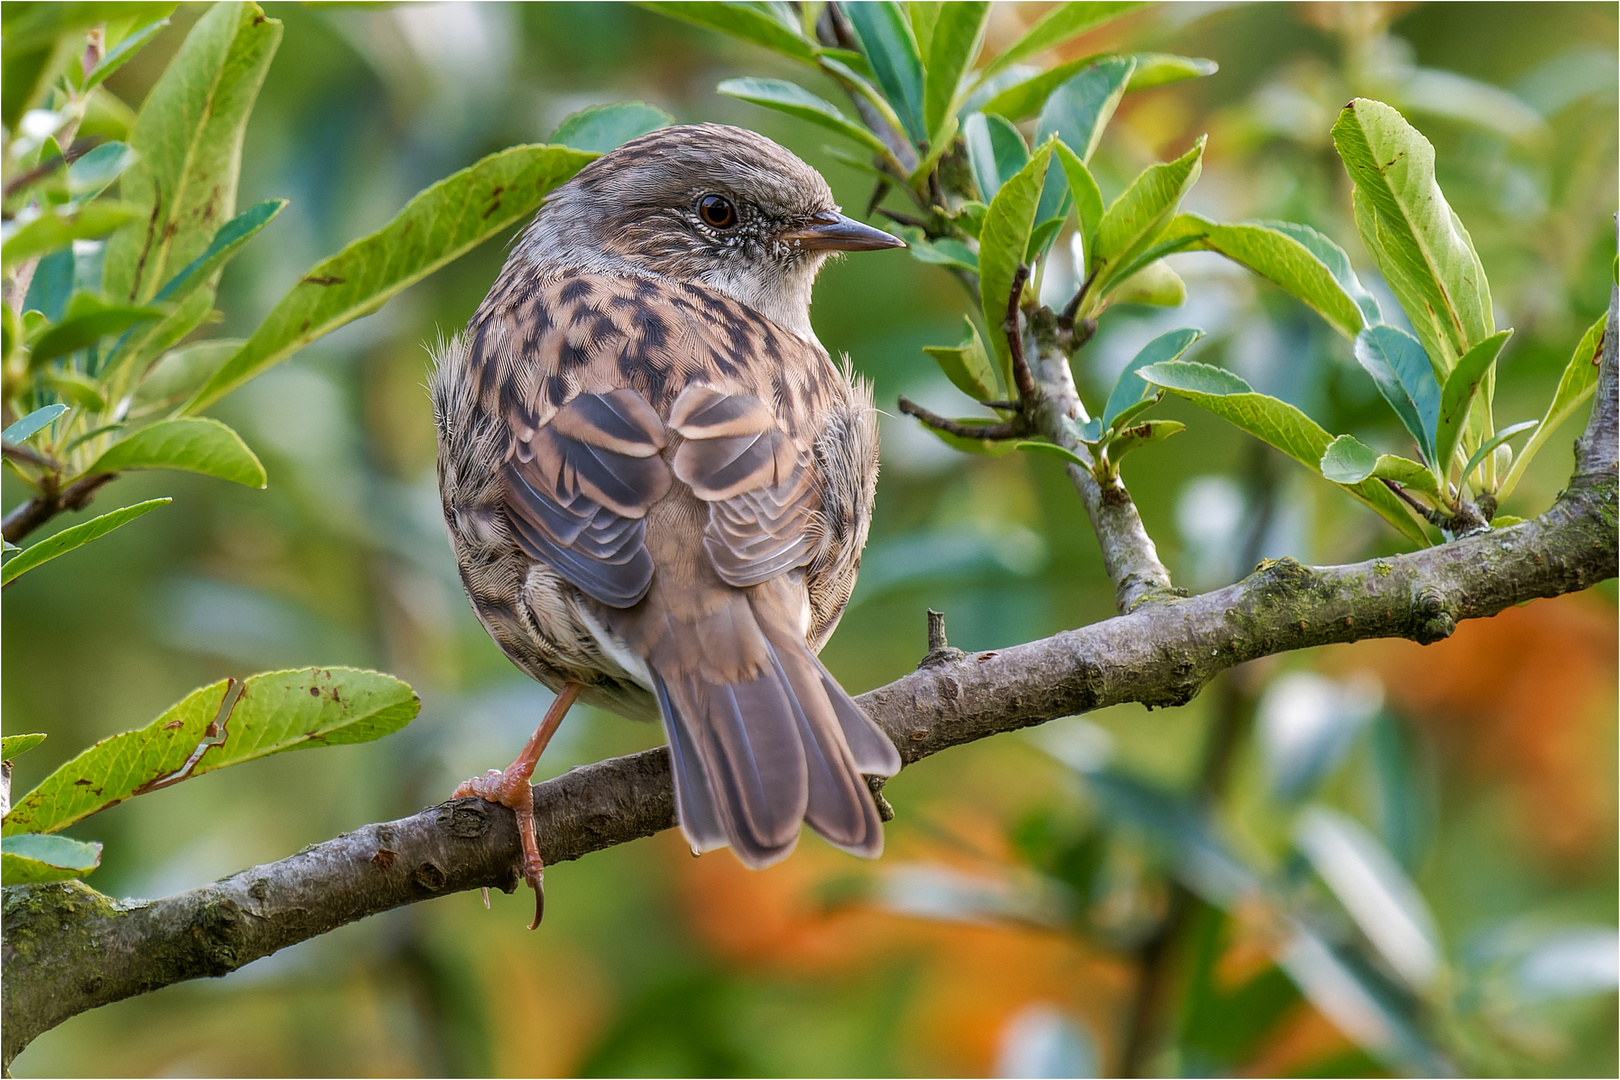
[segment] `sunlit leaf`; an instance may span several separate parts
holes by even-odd
[[[860,3],[847,5],[842,9],[858,37],[879,86],[899,117],[912,141],[919,143],[928,139],[930,132],[924,122],[924,76],[919,50],[908,20],[899,4],[889,0],[866,0]]]
[[[145,727],[101,740],[50,775],[6,814],[0,833],[55,832],[119,801],[221,768],[284,751],[374,740],[404,727],[419,712],[420,700],[407,684],[378,672],[338,667],[279,671],[256,675],[240,684],[228,679],[194,691]]]
[[[976,401],[992,400],[996,393],[996,378],[983,342],[973,321],[964,316],[964,337],[960,345],[953,347],[925,346],[923,351],[933,357],[953,384]]]
[[[4,242],[0,246],[0,262],[7,271],[29,258],[69,245],[73,240],[94,239],[106,236],[140,215],[139,208],[129,204],[107,201],[91,202],[73,212],[62,214],[46,211],[36,218],[7,231]]]
[[[919,227],[902,227],[899,231],[907,242],[910,255],[918,261],[935,265],[949,266],[978,273],[978,255],[966,244],[949,236],[930,241]]]
[[[981,77],[992,75],[1011,64],[1033,57],[1144,5],[1132,2],[1070,2],[1060,4],[1045,15],[1006,50],[992,60],[983,70]]]
[[[1016,122],[1040,113],[1053,92],[1086,68],[1106,60],[1123,58],[1112,54],[1084,57],[1063,63],[1002,89],[982,104],[982,111],[998,114]],[[1212,74],[1219,68],[1214,61],[1156,53],[1134,53],[1125,57],[1135,62],[1124,91],[1143,89]]]
[[[42,743],[48,737],[43,733],[23,734],[0,737],[0,758],[8,761],[28,751]]]
[[[851,120],[833,104],[794,83],[779,79],[735,78],[723,81],[716,87],[719,93],[794,116],[843,135],[868,147],[879,154],[887,155],[889,151],[880,138],[863,126]]]
[[[1420,448],[1426,461],[1436,466],[1435,439],[1440,407],[1440,388],[1435,379],[1433,366],[1418,340],[1397,327],[1386,326],[1367,327],[1356,336],[1354,347],[1355,358],[1372,376],[1381,394],[1395,411]]]
[[[990,8],[990,3],[974,0],[961,0],[940,5],[925,48],[927,60],[924,76],[924,123],[931,143],[937,145],[949,120],[954,116],[958,90],[962,77],[972,66],[982,45]]]
[[[798,28],[779,19],[763,8],[744,4],[687,0],[687,2],[643,2],[639,6],[697,25],[722,32],[763,46],[781,54],[806,62],[814,62],[816,54],[815,46],[803,37]]]
[[[46,427],[68,411],[68,406],[60,404],[52,404],[33,411],[6,427],[0,437],[5,443],[15,445],[21,444]]]
[[[96,842],[83,842],[66,837],[29,833],[0,837],[0,883],[9,886],[27,883],[66,880],[81,877],[99,867],[102,845]]]
[[[86,471],[87,475],[143,469],[173,469],[202,473],[260,489],[266,485],[266,474],[258,458],[231,428],[212,418],[189,417],[162,421],[141,429],[106,450]]]
[[[674,118],[662,109],[642,102],[622,102],[585,108],[565,118],[547,141],[552,144],[595,153],[606,153],[634,138],[674,123]]]
[[[1107,208],[1097,228],[1095,248],[1090,257],[1091,269],[1099,274],[1098,289],[1104,289],[1126,267],[1156,241],[1187,191],[1199,177],[1205,140],[1202,136],[1188,153],[1171,162],[1156,164],[1143,171],[1114,203]]]
[[[1350,435],[1341,435],[1328,445],[1319,463],[1321,473],[1326,479],[1342,484],[1356,485],[1371,477],[1393,481],[1424,492],[1438,501],[1441,497],[1436,478],[1425,465],[1396,455],[1381,455]]]
[[[1108,457],[1116,464],[1124,455],[1144,446],[1161,441],[1184,430],[1186,425],[1176,421],[1166,420],[1151,420],[1136,424],[1122,426],[1108,444]]]
[[[48,561],[95,540],[152,510],[171,502],[170,498],[164,497],[128,506],[63,530],[25,548],[0,567],[0,585],[9,585],[24,573]]]
[[[1586,331],[1565,368],[1553,398],[1535,432],[1519,454],[1499,486],[1499,498],[1504,501],[1513,491],[1530,461],[1559,426],[1595,392],[1600,367],[1607,317],[1605,313]]]
[[[1089,169],[1068,145],[1060,141],[1054,145],[1054,152],[1064,173],[1077,212],[1078,232],[1082,246],[1082,257],[1078,268],[1083,274],[1089,262],[1091,250],[1095,240],[1095,232],[1105,209],[1099,188]]]
[[[1039,149],[1023,169],[1005,183],[989,205],[980,241],[980,293],[985,322],[996,355],[1004,387],[1014,388],[1010,347],[1001,329],[1007,319],[1014,277],[1026,253],[1041,189],[1050,161],[1050,146]]]
[[[1110,300],[1115,303],[1137,303],[1170,307],[1182,305],[1186,298],[1186,287],[1184,281],[1164,261],[1154,261],[1127,277],[1108,291]]]

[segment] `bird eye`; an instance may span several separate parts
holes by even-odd
[[[697,206],[699,215],[706,224],[717,229],[728,229],[736,225],[738,219],[736,211],[731,201],[722,196],[710,194],[702,196],[698,201]]]

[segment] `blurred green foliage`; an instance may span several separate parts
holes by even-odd
[[[1174,713],[1125,707],[953,752],[893,780],[889,856],[868,868],[807,839],[786,865],[752,876],[718,855],[694,861],[667,835],[552,870],[546,929],[525,935],[521,899],[452,897],[349,926],[213,982],[182,985],[85,1015],[44,1036],[15,1063],[15,1074],[959,1074],[1114,1071],[1127,1049],[1141,970],[1160,963],[1169,974],[1142,1059],[1177,1074],[1353,1075],[1421,1070],[1440,1053],[1469,1073],[1602,1074],[1615,1070],[1614,591],[1513,610],[1429,649],[1379,643],[1251,664]],[[421,694],[421,718],[382,743],[272,759],[114,808],[94,820],[107,851],[95,885],[114,895],[165,895],[443,798],[458,781],[510,758],[548,698],[505,663],[466,608],[440,524],[424,345],[465,322],[505,257],[501,236],[244,386],[212,411],[254,447],[271,481],[263,492],[193,476],[136,474],[117,481],[121,503],[172,494],[174,503],[6,591],[3,702],[7,730],[51,733],[16,766],[21,791],[89,742],[147,721],[196,686],[266,668],[339,663],[393,671]],[[1435,143],[1438,178],[1489,270],[1497,325],[1518,328],[1501,361],[1495,408],[1507,420],[1540,416],[1575,343],[1605,308],[1612,274],[1617,108],[1613,5],[1328,5],[1147,8],[1066,45],[1054,62],[1112,50],[1212,58],[1218,75],[1126,94],[1089,164],[1106,204],[1150,163],[1175,157],[1207,131],[1202,177],[1182,208],[1217,221],[1280,219],[1309,224],[1346,248],[1371,289],[1330,128],[1352,95],[1393,103]],[[825,172],[846,208],[864,209],[873,181],[814,125],[713,92],[728,77],[804,78],[800,68],[762,49],[628,5],[268,6],[285,35],[246,133],[237,203],[290,200],[223,276],[208,339],[246,338],[306,269],[389,220],[419,190],[507,145],[540,142],[583,105],[640,99],[687,121],[735,122],[770,134]],[[992,649],[1112,615],[1113,589],[1060,463],[1032,455],[972,459],[887,416],[878,515],[855,600],[825,659],[855,691],[909,671],[924,650],[924,606],[946,611],[953,645]],[[1336,563],[1395,549],[1397,538],[1369,513],[1211,414],[1170,402],[1157,413],[1188,430],[1127,464],[1123,474],[1178,584],[1218,587],[1267,556]],[[1297,301],[1212,254],[1170,256],[1188,291],[1181,308],[1116,307],[1075,365],[1082,395],[1101,402],[1140,347],[1178,326],[1203,327],[1196,354],[1373,447],[1399,445],[1401,427],[1343,341]],[[922,347],[960,340],[964,293],[950,269],[896,260],[836,263],[823,274],[813,315],[820,339],[874,379],[881,408],[905,395],[943,412],[958,392]],[[581,709],[552,744],[543,773],[660,742],[658,731]],[[112,102],[139,104],[204,8],[191,5],[103,85]],[[1358,864],[1417,885],[1404,950],[1369,928],[1390,925],[1335,869]],[[1504,512],[1538,514],[1563,484],[1581,409],[1530,466]],[[1377,991],[1386,1037],[1299,989],[1335,963]],[[1002,3],[991,8],[987,55],[1014,42],[1044,9]],[[1221,785],[1200,774],[1213,744],[1232,754]],[[1155,932],[1175,910],[1184,933],[1155,955]],[[1232,900],[1258,872],[1265,903]],[[924,86],[914,124],[941,116]]]

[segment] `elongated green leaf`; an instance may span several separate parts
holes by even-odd
[[[892,0],[868,0],[842,8],[859,40],[879,86],[899,117],[913,143],[928,140],[929,131],[924,122],[924,77],[919,49],[904,10]]]
[[[1470,239],[1435,181],[1433,146],[1388,105],[1358,97],[1343,110],[1333,129],[1334,143],[1355,185],[1356,220],[1364,243],[1406,313],[1441,378],[1465,351],[1495,332],[1488,283]]]
[[[15,805],[0,826],[0,834],[8,836],[21,832],[54,832],[127,798],[222,768],[283,751],[375,740],[404,726],[419,712],[420,700],[406,683],[377,672],[338,667],[278,671],[252,676],[240,684],[228,679],[194,691],[145,727],[105,738],[58,769]]]
[[[1051,147],[1039,148],[1023,169],[1005,183],[989,206],[981,235],[979,259],[981,303],[987,329],[997,357],[1004,388],[1010,390],[1014,385],[1010,348],[1002,328],[1007,319],[1014,276],[1024,257],[1035,222],[1034,215],[1051,157]]]
[[[274,219],[288,201],[283,199],[270,199],[262,201],[222,226],[197,258],[177,272],[153,297],[154,302],[179,301],[200,285],[206,282],[249,240]]]
[[[1320,471],[1326,479],[1342,484],[1357,484],[1371,477],[1391,480],[1422,491],[1438,500],[1441,496],[1435,477],[1424,464],[1394,455],[1381,455],[1352,436],[1344,435],[1337,438],[1327,447],[1320,461]]]
[[[1131,54],[1136,63],[1127,91],[1133,91],[1147,89],[1215,74],[1219,69],[1218,63],[1212,59],[1187,57],[1173,54],[1151,52]]]
[[[139,215],[138,208],[127,204],[114,202],[93,202],[71,213],[59,214],[48,211],[9,232],[0,248],[0,263],[7,270],[34,256],[66,246],[74,240],[100,238],[113,232]]]
[[[395,294],[534,212],[543,197],[589,162],[594,155],[560,146],[517,146],[494,154],[422,191],[387,225],[314,266],[279,302],[236,356],[222,367],[187,408],[191,413],[207,407],[246,381],[337,327],[376,310]]]
[[[816,57],[815,47],[799,31],[763,8],[745,4],[717,2],[642,2],[639,6],[684,21],[755,43],[787,56],[812,64]]]
[[[918,261],[930,264],[954,267],[978,273],[978,256],[966,243],[947,237],[929,241],[921,228],[907,226],[899,230],[907,243],[910,255]]]
[[[1086,461],[1074,452],[1052,442],[1041,440],[1022,440],[1012,443],[1013,447],[1020,451],[1058,458],[1067,464],[1071,464],[1084,468],[1088,467]]]
[[[1132,57],[1106,56],[1089,64],[1055,89],[1044,102],[1037,127],[1037,141],[1043,141],[1054,133],[1084,162],[1089,162],[1124,92],[1136,63]]]
[[[1104,289],[1117,275],[1155,242],[1174,213],[1186,191],[1196,182],[1201,170],[1201,159],[1205,141],[1201,136],[1189,152],[1176,160],[1151,166],[1136,178],[1127,190],[1107,209],[1098,225],[1094,250],[1091,256],[1092,269],[1098,273],[1097,289]]]
[[[1044,217],[1047,211],[1044,195],[1052,190],[1052,180],[1056,174],[1049,173],[1046,186],[1043,191],[1042,204],[1037,207],[1036,219],[1039,223],[1032,230],[1025,257],[1026,262],[1032,264],[1045,257],[1049,249],[1065,222],[1067,214],[1067,205],[1066,186],[1059,180],[1058,189],[1064,192],[1064,202],[1054,210],[1058,216]]]
[[[623,102],[585,108],[565,118],[547,142],[593,153],[606,153],[635,138],[674,123],[674,118],[664,110],[642,102]]]
[[[958,450],[983,456],[1000,457],[1010,453],[1015,449],[1015,441],[1006,439],[980,439],[961,436],[934,428],[924,423],[923,427],[947,445]],[[979,417],[958,418],[956,422],[971,427],[987,427],[997,424],[997,420]]]
[[[98,85],[121,68],[165,28],[169,25],[169,18],[162,18],[140,27],[121,40],[106,53],[86,77],[82,90],[87,91]]]
[[[954,117],[962,77],[972,66],[982,46],[991,4],[974,0],[961,0],[940,6],[926,46],[927,62],[924,77],[924,123],[931,143],[936,146],[949,120]]]
[[[1464,466],[1461,476],[1461,483],[1468,483],[1475,470],[1486,460],[1487,456],[1512,438],[1538,426],[1539,421],[1525,421],[1505,427],[1483,442]]]
[[[69,195],[75,199],[84,202],[97,196],[133,164],[136,154],[126,143],[111,141],[91,149],[69,165],[67,172],[67,187]]]
[[[1001,117],[976,113],[968,117],[964,125],[964,140],[975,182],[987,204],[1008,180],[1026,165],[1029,159],[1029,150],[1017,128]]]
[[[59,357],[93,345],[106,336],[120,333],[135,325],[160,319],[168,313],[164,307],[109,305],[93,294],[82,293],[72,298],[63,321],[51,327],[34,343],[29,362],[37,366]]]
[[[1263,220],[1256,223],[1293,239],[1307,249],[1326,267],[1339,285],[1361,310],[1366,325],[1375,325],[1385,321],[1379,303],[1372,293],[1364,287],[1355,273],[1345,252],[1339,245],[1318,231],[1306,225],[1285,221]]]
[[[0,739],[0,759],[10,760],[32,749],[44,741],[48,737],[43,733],[30,733],[26,734],[5,736]]]
[[[1144,446],[1161,441],[1184,430],[1186,425],[1176,421],[1164,420],[1152,420],[1137,424],[1133,424],[1123,427],[1108,443],[1107,452],[1110,460],[1117,463],[1124,455]]]
[[[996,393],[996,378],[983,342],[973,321],[964,315],[964,338],[958,347],[925,346],[923,351],[933,357],[953,384],[977,402],[992,400]]]
[[[1303,243],[1298,233],[1284,231],[1275,223],[1220,224],[1193,214],[1177,214],[1160,237],[1161,242],[1181,237],[1197,237],[1193,248],[1217,252],[1275,283],[1317,312],[1336,330],[1352,341],[1369,321],[1351,288],[1372,299],[1356,279],[1343,252],[1315,230],[1307,230],[1320,244],[1336,251],[1348,280],[1341,279],[1312,248]]]
[[[1107,289],[1111,303],[1136,303],[1170,307],[1178,306],[1186,301],[1186,287],[1184,282],[1164,261],[1154,261],[1126,277],[1116,285]]]
[[[27,547],[0,567],[0,585],[8,586],[20,576],[43,563],[99,538],[144,514],[173,500],[163,497],[125,507],[64,530]]]
[[[1087,68],[1105,61],[1127,58],[1111,54],[1084,57],[1066,62],[1002,89],[983,103],[982,111],[998,114],[1016,122],[1039,114],[1054,91]],[[1139,90],[1212,74],[1219,68],[1215,61],[1155,53],[1137,53],[1127,55],[1135,63],[1124,91]]]
[[[851,120],[834,105],[792,82],[777,79],[735,78],[723,81],[716,87],[719,93],[794,116],[845,136],[881,154],[889,153],[882,140],[863,126]]]
[[[1010,47],[982,69],[981,78],[989,76],[1012,64],[1040,54],[1143,5],[1135,2],[1071,2],[1058,5],[1041,19]]]
[[[60,404],[53,404],[35,410],[8,426],[0,436],[5,443],[15,445],[21,444],[46,427],[68,411],[68,406]]]
[[[87,475],[142,469],[174,469],[202,473],[262,489],[266,484],[266,474],[258,458],[231,428],[211,418],[190,417],[162,421],[141,429],[106,450],[87,471]]]
[[[940,0],[911,0],[905,5],[913,32],[922,54],[927,57],[931,50],[935,27],[946,5]]]
[[[122,227],[108,242],[104,265],[104,290],[109,297],[136,304],[150,301],[166,281],[205,251],[221,224],[234,216],[243,136],[249,115],[282,34],[281,22],[266,17],[255,3],[219,3],[203,15],[146,99],[129,142],[139,157],[120,182],[123,198],[143,208],[142,219]]]
[[[1381,394],[1395,411],[1420,448],[1425,460],[1432,466],[1444,465],[1435,457],[1435,439],[1440,407],[1440,388],[1435,379],[1433,369],[1421,345],[1415,338],[1396,327],[1376,326],[1361,331],[1355,339],[1354,353],[1361,366],[1371,374]]]
[[[1471,406],[1478,388],[1487,376],[1513,332],[1511,328],[1490,336],[1469,349],[1458,361],[1447,377],[1441,395],[1435,443],[1437,466],[1443,470],[1449,469],[1463,435]]]
[[[1583,335],[1563,373],[1553,398],[1537,429],[1512,465],[1499,487],[1499,499],[1503,501],[1511,494],[1532,458],[1558,427],[1585,401],[1594,394],[1600,367],[1607,315],[1601,317]]]
[[[26,883],[67,880],[81,877],[99,867],[102,845],[97,842],[86,843],[65,837],[28,833],[0,837],[0,883],[8,886]]]
[[[1083,273],[1089,262],[1096,231],[1105,209],[1099,188],[1089,169],[1068,145],[1060,141],[1054,145],[1054,151],[1064,173],[1077,213],[1078,233],[1081,239],[1082,250],[1079,268]]]
[[[1322,458],[1333,438],[1313,420],[1293,406],[1272,397],[1254,392],[1244,380],[1229,371],[1196,362],[1178,361],[1149,366],[1138,371],[1140,378],[1185,397],[1289,455],[1315,472],[1320,472]],[[1378,480],[1369,479],[1354,485],[1340,485],[1343,489],[1371,507],[1404,534],[1425,545],[1428,537],[1399,500]]]
[[[1146,344],[1127,365],[1119,377],[1108,398],[1101,419],[1104,430],[1114,427],[1122,413],[1151,397],[1157,397],[1161,392],[1140,378],[1136,372],[1148,365],[1177,360],[1203,335],[1203,330],[1195,328],[1182,328],[1159,336]]]

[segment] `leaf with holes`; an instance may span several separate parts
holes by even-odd
[[[226,679],[193,692],[145,727],[105,738],[65,764],[15,804],[0,826],[0,834],[8,836],[21,832],[54,832],[127,798],[164,787],[207,772],[281,752],[319,746],[371,741],[404,727],[417,714],[421,703],[409,686],[385,674],[349,668],[312,668],[264,673],[241,682]]]

